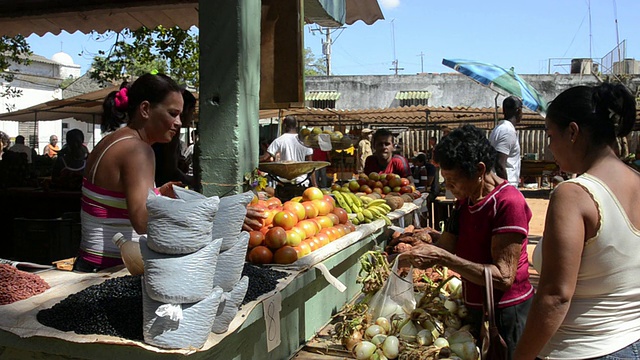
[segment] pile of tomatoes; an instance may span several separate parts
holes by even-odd
[[[347,212],[343,209],[335,206],[335,199],[330,195],[325,195],[319,188],[311,187],[305,190],[302,196],[294,198],[283,203],[276,197],[265,200],[259,200],[255,198],[249,206],[263,210],[267,216],[263,221],[261,227],[250,232],[250,239],[247,260],[254,264],[289,264],[355,230],[355,226],[349,221]]]

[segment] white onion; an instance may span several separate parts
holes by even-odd
[[[422,322],[423,327],[427,330],[432,334],[433,339],[437,339],[441,334],[439,329],[437,328],[436,327],[434,323],[429,320],[427,320]]]
[[[474,342],[465,342],[461,343],[449,344],[450,348],[453,352],[464,360],[477,360],[480,354],[477,352],[477,348]]]
[[[412,321],[408,321],[401,329],[399,335],[399,337],[405,341],[410,342],[415,342],[416,340],[416,336],[418,332],[418,330],[415,325]]]
[[[391,329],[391,325],[388,319],[384,317],[378,317],[380,318],[376,319],[375,324],[376,324],[380,326],[384,329],[384,334],[389,333]]]
[[[462,291],[462,282],[459,278],[455,277],[453,277],[448,281],[447,285],[450,293],[453,298],[459,298],[461,295]]]
[[[362,341],[357,345],[356,346],[353,351],[356,358],[357,359],[362,360],[369,359],[374,353],[377,347],[373,344],[370,342],[366,341]]]
[[[393,336],[388,336],[387,338],[382,345],[382,349],[385,356],[389,359],[394,359],[398,356],[399,350],[399,340],[397,337]]]
[[[394,301],[390,299],[386,299],[383,305],[379,315],[381,317],[388,318],[386,319],[391,318],[392,315],[405,315],[405,314],[401,306]]]
[[[418,332],[416,336],[417,343],[422,346],[428,346],[432,344],[434,339],[432,334],[429,330],[423,329]]]
[[[371,340],[371,344],[372,343],[377,346],[380,345],[386,340],[387,336],[388,335],[381,334],[377,334],[379,335],[375,335]]]
[[[386,357],[381,349],[377,349],[375,353],[373,354],[369,360],[388,360],[388,358]]]
[[[380,326],[375,324],[368,327],[365,332],[365,338],[370,339],[376,335],[381,334],[385,334],[385,332],[383,328]]]
[[[444,301],[444,307],[451,313],[456,313],[458,308],[458,306],[456,302],[448,299]]]
[[[437,348],[441,348],[449,346],[449,345],[448,341],[444,338],[440,337],[441,338],[437,338],[434,342],[434,344]]]
[[[457,331],[447,338],[447,339],[450,344],[464,343],[469,342],[473,343],[475,341],[472,335],[469,331]]]

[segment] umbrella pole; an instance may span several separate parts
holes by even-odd
[[[494,127],[497,126],[498,118],[498,104],[497,102],[499,94],[496,94],[496,96],[494,100],[495,107],[494,112]]]

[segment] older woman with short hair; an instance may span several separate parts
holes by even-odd
[[[437,242],[418,247],[400,257],[418,268],[426,268],[438,264],[448,267],[461,275],[464,285],[464,301],[469,309],[475,334],[479,335],[484,294],[484,280],[483,271],[486,264],[491,271],[495,293],[496,318],[499,331],[508,346],[510,357],[523,331],[534,290],[529,280],[528,269],[528,258],[526,250],[529,224],[532,214],[522,194],[505,180],[497,176],[493,170],[496,159],[496,152],[490,144],[484,132],[470,125],[466,125],[453,131],[435,147],[434,156],[441,169],[447,187],[457,199],[454,210]]]

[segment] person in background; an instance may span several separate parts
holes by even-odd
[[[148,215],[146,201],[150,189],[163,196],[176,197],[173,189],[174,181],[157,188],[154,183],[155,171],[155,157],[151,145],[157,142],[165,143],[170,142],[180,129],[182,112],[184,107],[183,89],[166,75],[148,73],[141,76],[129,86],[125,85],[119,91],[110,93],[105,99],[103,106],[103,122],[116,124],[124,118],[127,123],[103,138],[89,155],[83,180],[81,216],[82,238],[78,255],[74,264],[74,271],[90,272],[122,264],[119,248],[110,240],[117,232],[122,233],[127,239],[136,240],[147,231]],[[263,213],[247,209],[250,225],[259,226]],[[114,116],[115,120],[106,117]]]
[[[518,187],[519,182],[521,162],[519,141],[515,127],[522,119],[522,102],[517,97],[511,96],[504,99],[502,107],[505,119],[498,122],[497,126],[493,129],[489,137],[490,144],[496,149],[498,156],[495,169],[496,173],[499,177],[507,179],[511,185]]]
[[[428,145],[429,145],[428,149],[426,153],[427,161],[431,162],[432,163],[434,162],[433,157],[434,159],[434,151],[435,147],[437,144],[437,139],[435,136],[431,136],[428,140]]]
[[[30,165],[32,162],[32,158],[33,154],[35,151],[31,148],[25,145],[25,137],[21,135],[18,135],[15,139],[15,144],[8,149],[8,151],[16,152],[21,153],[25,153],[27,156],[27,161]]]
[[[435,167],[427,161],[427,156],[423,153],[419,153],[413,160],[414,167],[412,171],[412,175],[414,180],[414,184],[417,190],[423,192],[430,191],[432,185],[434,181],[435,175]]]
[[[191,142],[184,151],[182,155],[184,158],[184,164],[187,169],[187,176],[193,176],[193,161],[195,146],[199,141],[199,133],[197,129],[193,129],[190,134],[191,138]]]
[[[0,132],[0,161],[2,158],[2,154],[3,156],[4,151],[7,151],[10,144],[10,140],[9,136],[5,133],[1,131]]]
[[[57,156],[58,152],[60,149],[58,145],[58,137],[55,135],[51,135],[49,140],[49,144],[46,145],[43,150],[43,155],[49,157],[49,158],[53,158]]]
[[[527,246],[528,231],[532,213],[522,193],[492,171],[496,157],[496,151],[490,144],[482,130],[470,125],[466,125],[453,131],[435,147],[435,160],[439,164],[448,189],[453,193],[457,201],[443,233],[431,233],[437,243],[418,246],[398,259],[403,263],[409,263],[417,268],[426,269],[436,264],[448,267],[461,275],[463,281],[464,301],[469,310],[473,333],[478,337],[482,321],[484,294],[484,281],[483,270],[486,264],[490,269],[495,290],[497,328],[509,348],[509,359],[521,359],[511,356],[523,330],[535,290],[529,281]]]
[[[383,129],[378,129],[373,136],[374,154],[366,159],[365,165],[363,171],[367,174],[373,172],[385,174],[396,174],[401,177],[409,179],[412,184],[414,182],[408,162],[402,155],[393,155],[394,147],[394,136],[389,130]]]
[[[283,121],[283,134],[272,142],[269,146],[266,153],[260,158],[260,161],[268,161],[279,156],[279,161],[293,161],[298,162],[307,161],[311,161],[313,153],[313,149],[302,145],[298,139],[297,122],[294,116],[286,116]],[[302,175],[294,179],[297,184],[308,187],[307,175]],[[308,177],[311,179],[311,186],[317,186],[315,172]]]
[[[373,154],[372,150],[371,139],[371,135],[373,132],[373,130],[368,128],[363,128],[361,131],[360,140],[358,144],[356,156],[356,170],[358,174],[363,173],[364,169],[364,165],[368,157]]]
[[[81,190],[83,175],[88,155],[88,151],[84,144],[84,135],[82,131],[78,129],[71,129],[66,134],[66,141],[65,146],[62,150],[58,151],[56,161],[53,166],[51,184],[53,188],[69,190]]]
[[[562,171],[581,175],[558,184],[550,198],[545,224],[543,238],[534,251],[534,257],[542,260],[534,263],[540,273],[540,279],[525,329],[515,352],[517,359],[533,359],[537,357],[545,359],[640,359],[640,288],[637,281],[640,276],[640,258],[636,255],[640,238],[640,211],[637,205],[640,201],[640,174],[621,161],[615,154],[616,136],[626,136],[633,130],[636,119],[636,100],[624,85],[604,83],[596,86],[577,86],[562,92],[550,104],[545,121],[550,148],[557,163]]]
[[[318,186],[322,188],[326,188],[330,186],[330,182],[327,176],[327,168],[325,167],[315,171],[316,177],[316,182]],[[330,151],[324,151],[318,148],[313,149],[312,161],[316,161],[331,162],[331,156]]]

